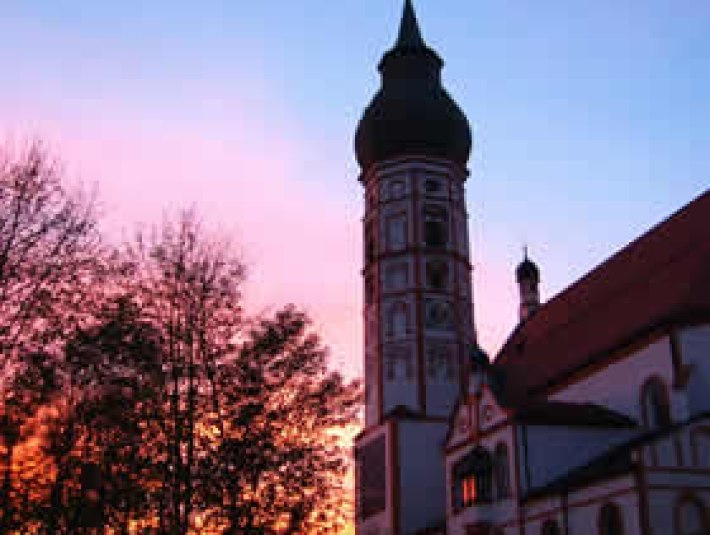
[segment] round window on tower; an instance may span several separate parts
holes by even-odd
[[[451,304],[445,301],[431,300],[426,300],[425,305],[425,323],[427,328],[443,330],[451,329],[453,325],[453,313]]]

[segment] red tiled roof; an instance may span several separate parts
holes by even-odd
[[[630,244],[537,310],[534,315],[515,329],[501,350],[494,365],[506,375],[503,399],[515,404],[544,393],[546,389],[573,373],[604,358],[610,351],[628,344],[660,327],[698,319],[710,319],[710,189],[682,209]]]

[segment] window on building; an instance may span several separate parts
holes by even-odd
[[[500,443],[496,446],[494,458],[494,468],[495,472],[494,476],[496,489],[496,497],[499,499],[510,497],[509,466],[508,449],[505,443]]]
[[[407,241],[407,223],[406,214],[399,214],[387,218],[387,234],[388,248],[393,251],[400,250],[406,247]]]
[[[406,288],[408,284],[408,265],[405,263],[396,263],[387,267],[385,274],[385,285],[388,290],[401,290]]]
[[[401,180],[393,180],[389,185],[389,192],[391,199],[395,200],[403,197],[405,192],[405,183]]]
[[[441,182],[435,179],[427,179],[425,182],[425,191],[428,193],[437,193],[441,192],[443,188]]]
[[[560,535],[561,533],[558,523],[554,519],[549,519],[544,522],[542,526],[541,535]]]
[[[710,531],[710,522],[709,513],[700,500],[693,496],[686,496],[677,503],[676,510],[676,523],[678,531],[678,535],[707,535]]]
[[[449,271],[447,263],[442,260],[433,260],[426,263],[426,281],[429,288],[436,290],[443,290],[448,287],[449,279]]]
[[[428,329],[445,330],[451,330],[454,326],[454,317],[452,304],[448,301],[433,299],[425,299],[425,325]]]
[[[608,503],[601,508],[599,516],[599,535],[624,535],[622,516],[619,508],[615,504]]]
[[[366,519],[386,509],[386,437],[382,435],[369,443],[357,449],[356,454],[357,483],[358,487],[357,498],[357,514],[360,519]]]
[[[448,212],[445,208],[438,206],[426,206],[424,210],[424,242],[427,247],[445,247],[448,241]]]
[[[409,329],[409,312],[408,305],[403,302],[397,302],[391,306],[388,325],[388,334],[393,337],[404,337]]]
[[[492,493],[492,464],[490,455],[484,448],[477,448],[454,465],[452,476],[453,486],[452,492],[454,509],[458,510],[476,504],[490,501]]]
[[[710,428],[696,428],[691,431],[692,450],[694,465],[700,468],[710,468]]]
[[[644,386],[642,390],[642,406],[643,418],[646,426],[650,429],[659,429],[667,426],[671,423],[669,399],[667,389],[663,381],[657,377],[652,377]]]

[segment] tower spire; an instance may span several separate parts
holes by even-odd
[[[425,48],[426,45],[422,37],[421,33],[413,5],[411,0],[405,0],[404,9],[400,26],[399,35],[396,43],[395,48],[404,49]]]

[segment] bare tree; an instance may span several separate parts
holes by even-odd
[[[215,365],[232,348],[242,326],[241,285],[244,278],[244,266],[225,241],[213,237],[203,230],[194,213],[185,212],[174,221],[166,221],[162,228],[151,235],[139,235],[136,241],[126,252],[127,273],[134,286],[132,291],[139,296],[145,313],[162,338],[165,380],[165,419],[163,423],[163,445],[165,449],[159,456],[164,462],[163,492],[159,515],[163,532],[178,535],[186,534],[194,523],[194,513],[203,501],[204,479],[212,475],[200,472],[200,459],[208,455],[219,435],[218,402],[215,386]]]
[[[117,533],[127,533],[142,521],[162,535],[186,535],[207,526],[224,533],[331,533],[340,526],[347,454],[339,446],[337,430],[355,423],[360,388],[327,369],[327,353],[305,315],[288,306],[272,317],[246,321],[240,303],[245,267],[228,243],[204,231],[193,213],[184,213],[152,233],[139,235],[136,240],[110,257],[102,254],[93,199],[64,185],[59,168],[36,143],[18,157],[0,154],[0,448],[0,531],[49,534],[101,532],[107,526]],[[35,466],[25,466],[30,456]]]
[[[65,187],[60,167],[46,153],[39,144],[35,142],[24,153],[14,157],[0,150],[0,372],[5,372],[6,368],[19,353],[45,349],[70,328],[80,309],[81,293],[76,289],[86,285],[94,270],[91,266],[96,258],[99,236],[96,227],[96,213],[94,200],[77,190],[73,191]]]
[[[12,467],[16,449],[36,420],[37,413],[56,396],[57,376],[56,371],[57,357],[65,336],[84,313],[81,302],[94,274],[99,242],[93,200],[78,190],[72,191],[64,185],[61,169],[46,153],[38,143],[33,143],[22,153],[14,155],[0,149],[0,398],[0,445],[4,454],[2,458],[3,480],[0,494],[1,532],[15,520],[17,501],[12,499],[17,486],[13,479]]]

